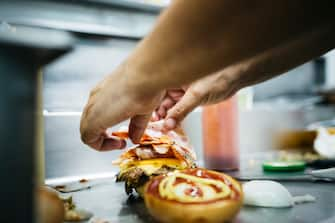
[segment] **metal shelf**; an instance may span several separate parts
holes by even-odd
[[[101,4],[94,4],[93,0],[56,1],[19,1],[21,2],[4,0],[0,2],[0,22],[6,22],[10,24],[23,25],[46,28],[62,30],[78,33],[92,35],[114,36],[118,37],[135,38],[141,38],[147,34],[151,29],[158,13],[116,6],[111,4],[107,7]],[[88,5],[88,1],[93,2]],[[100,2],[105,0],[96,0]]]
[[[107,5],[118,6],[133,9],[145,10],[146,11],[158,12],[168,6],[170,1],[169,0],[163,1],[159,1],[137,0],[77,0],[75,1],[82,2],[87,2],[105,4]]]

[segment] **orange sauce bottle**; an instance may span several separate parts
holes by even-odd
[[[220,170],[237,170],[239,167],[239,152],[238,129],[238,110],[237,97],[234,96],[222,102],[214,105],[204,106],[202,114],[203,142],[203,151],[205,167],[209,169]]]

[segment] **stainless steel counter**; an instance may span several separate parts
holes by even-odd
[[[84,175],[83,177],[77,177],[77,179],[86,178],[85,175],[95,175],[105,172],[111,172],[112,176],[118,172],[117,167],[111,165],[111,161],[119,155],[121,151],[108,152],[106,153],[97,152],[87,147],[80,142],[79,132],[78,128],[79,122],[79,116],[69,114],[64,116],[52,116],[52,114],[47,115],[45,124],[46,140],[46,174],[49,179],[53,180],[60,177],[71,177],[80,175]],[[298,205],[292,208],[275,209],[269,208],[244,207],[234,222],[241,223],[260,223],[264,222],[279,223],[286,222],[291,223],[314,223],[319,222],[326,223],[331,217],[335,216],[335,183],[289,182],[282,182],[294,196],[299,195],[310,194],[316,198],[316,202]],[[134,199],[128,199],[124,191],[124,185],[121,183],[114,183],[114,179],[110,179],[108,184],[93,187],[89,190],[73,193],[74,200],[79,208],[83,208],[92,211],[95,217],[107,220],[112,223],[149,222],[154,222],[147,213],[142,201]],[[242,153],[241,168],[241,175],[254,175],[258,176],[262,174],[259,163],[261,160],[275,158],[274,152]],[[334,219],[328,221],[330,223],[335,223]],[[65,181],[61,181],[57,184],[61,184]]]
[[[297,205],[291,208],[283,208],[277,209],[273,208],[243,207],[237,217],[233,222],[240,223],[284,223],[314,223],[318,222],[327,223],[335,222],[335,192],[335,183],[284,182],[282,182],[293,195],[299,195],[310,194],[316,198],[316,202]],[[102,219],[112,223],[129,223],[133,222],[148,223],[152,223],[156,222],[148,213],[144,205],[143,200],[135,197],[127,197],[124,192],[123,183],[112,183],[113,179],[110,179],[110,183],[100,185],[84,191],[76,192],[72,194],[75,202],[79,208],[82,208],[94,212],[94,217],[89,222],[94,222],[95,219]]]
[[[116,174],[118,170],[117,167],[111,165],[111,161],[119,155],[120,151],[104,153],[98,152],[88,148],[80,142],[79,135],[79,131],[75,131],[71,126],[78,125],[79,117],[67,116],[60,117],[46,116],[46,173],[49,179],[49,183],[60,177],[64,180],[58,180],[57,185],[61,185],[65,182],[78,182],[79,179],[93,177],[105,172],[109,172],[109,176]],[[327,223],[335,223],[334,218],[330,220],[335,214],[335,183],[289,182],[282,182],[294,196],[308,194],[312,195],[316,198],[316,202],[298,205],[292,208],[275,209],[269,208],[244,207],[236,218],[234,222],[239,223],[280,223],[284,222],[291,223],[314,223],[318,222]],[[94,213],[94,219],[98,218],[107,220],[111,223],[129,223],[133,222],[148,223],[155,222],[149,215],[144,205],[142,200],[127,197],[124,191],[124,187],[123,183],[114,183],[114,179],[109,178],[108,182],[94,186],[91,189],[73,193],[74,200],[79,208],[86,209]],[[243,154],[241,162],[241,175],[250,176],[254,175],[258,176],[262,174],[260,167],[260,161],[266,159],[271,159],[276,155],[270,152],[263,152],[261,153],[255,153]],[[73,176],[78,180],[65,180]],[[298,175],[302,173],[295,173]]]
[[[95,175],[104,172],[111,172],[116,175],[117,167],[111,165],[111,161],[119,155],[121,151],[116,151],[104,153],[94,151],[81,143],[78,130],[79,122],[79,114],[75,113],[70,113],[51,113],[46,115],[45,126],[46,168],[46,174],[49,179],[61,177],[69,177],[88,174]],[[264,222],[279,223],[286,222],[291,223],[314,223],[318,222],[327,223],[325,222],[334,223],[335,219],[327,220],[335,215],[335,183],[290,182],[283,183],[293,195],[299,195],[310,194],[316,198],[316,202],[298,205],[292,208],[277,209],[265,208],[244,207],[234,222],[241,223],[260,223]],[[112,178],[109,184],[97,186],[89,190],[74,193],[73,197],[79,208],[83,208],[92,211],[95,217],[107,220],[112,223],[149,222],[154,222],[147,213],[142,201],[134,199],[129,199],[124,192],[123,183],[114,183]],[[268,152],[261,152],[255,153],[250,151],[242,153],[241,167],[243,175],[262,174],[260,171],[259,160],[275,158],[275,154]],[[201,157],[201,153],[197,150],[199,157]]]

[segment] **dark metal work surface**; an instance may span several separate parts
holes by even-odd
[[[239,223],[300,223],[335,222],[329,220],[335,217],[335,192],[334,194],[335,185],[330,183],[313,183],[301,182],[297,183],[291,182],[283,182],[283,185],[295,196],[309,194],[316,198],[316,202],[297,205],[291,208],[280,208],[278,209],[272,208],[248,207],[248,206],[243,207],[237,218],[232,222]],[[88,190],[72,193],[75,202],[78,208],[85,209],[94,213],[94,219],[101,219],[106,220],[111,223],[152,223],[156,222],[148,213],[142,200],[133,196],[129,197],[125,194],[123,183],[107,183],[104,185],[101,184]]]
[[[35,145],[36,117],[37,74],[40,66],[64,52],[70,48],[70,43],[66,37],[66,33],[56,33],[43,30],[18,26],[9,26],[5,24],[1,24],[0,29],[0,121],[0,142],[1,146],[0,153],[0,162],[1,166],[0,171],[1,208],[0,222],[24,222],[29,223],[33,222],[33,217],[34,201],[33,197],[34,181],[34,149]],[[55,34],[57,38],[57,41],[53,39]],[[51,42],[46,44],[47,39]]]

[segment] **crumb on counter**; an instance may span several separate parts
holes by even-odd
[[[83,178],[84,179],[80,179],[79,182],[80,183],[84,183],[88,182],[88,180]]]
[[[55,188],[56,190],[65,189],[66,186],[64,185],[59,185],[55,186]]]

